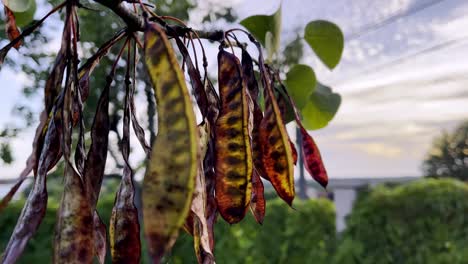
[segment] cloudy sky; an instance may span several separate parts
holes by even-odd
[[[390,0],[384,1],[362,0],[351,1],[347,0],[283,0],[283,45],[295,36],[294,30],[303,28],[309,20],[326,19],[335,22],[343,29],[346,39],[344,54],[340,65],[333,71],[328,71],[308,49],[302,62],[313,66],[319,80],[330,86],[342,95],[343,103],[336,117],[329,126],[318,131],[311,131],[321,149],[330,177],[382,177],[419,176],[421,162],[429,148],[432,138],[440,134],[443,129],[450,130],[461,121],[468,118],[468,30],[468,0]],[[4,67],[0,73],[0,82],[3,94],[0,98],[0,125],[15,122],[10,112],[17,100],[22,100],[21,87],[29,78],[23,74],[15,73]],[[240,19],[256,14],[272,14],[279,5],[279,1],[268,0],[258,1],[235,0],[231,1],[205,0],[192,15],[192,26],[198,26],[200,18],[206,8],[215,4],[230,5],[235,9]],[[2,165],[0,177],[14,177],[20,171],[31,148],[32,132],[25,132],[12,144],[16,160],[11,166]],[[47,46],[52,49],[60,41],[55,41]],[[39,108],[40,100],[29,102]]]

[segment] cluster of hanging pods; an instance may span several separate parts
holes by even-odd
[[[287,111],[292,111],[301,133],[303,144],[298,147],[305,157],[304,165],[315,180],[326,188],[328,179],[317,146],[302,125],[300,115],[277,71],[265,63],[260,45],[250,33],[241,30],[260,52],[255,64],[245,45],[241,44],[232,30],[223,35],[217,58],[218,68],[217,90],[208,77],[206,56],[202,54],[205,73],[202,78],[197,61],[193,61],[183,40],[197,38],[197,34],[188,28],[177,28],[167,24],[159,16],[146,17],[143,44],[136,33],[126,29],[120,31],[80,67],[78,57],[79,25],[76,7],[71,0],[54,9],[67,8],[61,46],[45,86],[45,105],[36,133],[33,150],[22,176],[9,194],[1,201],[0,210],[4,208],[30,171],[34,171],[33,187],[2,257],[2,263],[15,263],[43,220],[47,204],[46,175],[63,157],[64,165],[64,190],[58,213],[54,244],[54,263],[91,263],[95,257],[102,264],[106,254],[106,245],[109,240],[113,263],[139,263],[141,257],[140,222],[142,222],[149,253],[154,263],[159,263],[175,242],[181,229],[193,235],[195,252],[199,263],[214,263],[214,226],[219,214],[227,223],[234,224],[242,220],[249,209],[259,224],[263,222],[266,208],[263,181],[269,181],[281,199],[291,206],[295,196],[294,183],[294,169],[297,159],[297,152],[287,133],[284,120]],[[107,228],[100,218],[96,207],[103,180],[107,157],[109,126],[109,93],[119,58],[123,56],[127,50],[127,62],[124,86],[125,98],[123,109],[123,134],[120,145],[124,164],[121,182],[117,191],[107,239]],[[158,132],[153,142],[147,144],[144,130],[137,121],[134,99],[139,56],[138,47],[142,50],[144,63],[153,88],[157,108]],[[89,78],[109,49],[122,40],[124,42],[100,95],[90,135],[91,142],[86,153],[83,107],[89,93]],[[135,195],[132,169],[129,162],[130,146],[130,123],[147,156],[147,168],[142,184],[142,220],[133,200]],[[10,48],[17,46],[24,35],[14,36],[11,43],[1,50],[2,60]],[[73,131],[77,128],[78,139],[72,155]],[[195,110],[199,108],[203,121],[197,125]],[[188,89],[184,73],[186,68],[192,89]],[[172,44],[175,43],[182,58],[179,62]],[[241,53],[241,60],[236,56],[235,50]],[[193,105],[190,90],[197,104]]]

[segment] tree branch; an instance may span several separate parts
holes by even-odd
[[[135,31],[142,31],[144,30],[145,22],[143,16],[136,14],[126,7],[124,2],[120,0],[121,1],[107,0],[93,0],[96,2],[110,9],[117,15],[127,24],[129,29]]]
[[[100,4],[110,9],[124,21],[127,25],[130,31],[144,31],[145,25],[145,20],[143,16],[136,13],[127,8],[122,0],[118,1],[110,0],[94,0],[95,2]],[[197,33],[200,38],[205,39],[212,41],[222,41],[224,38],[224,31],[220,30],[211,31],[193,30],[193,32]],[[193,29],[178,26],[164,25],[166,32],[167,36],[178,37],[184,36]]]

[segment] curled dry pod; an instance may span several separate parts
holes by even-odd
[[[127,164],[124,169],[124,174],[117,193],[110,221],[109,236],[112,259],[112,263],[139,263],[140,261],[141,246],[140,239],[140,230],[138,216],[138,212],[134,204],[134,188],[132,180],[132,172],[129,166]]]
[[[248,106],[246,90],[246,84],[242,77],[242,72],[239,60],[234,55],[223,50],[219,50],[218,59],[219,71],[218,73],[221,104],[220,114],[215,126],[215,147],[216,159],[215,163],[216,181],[215,185],[216,199],[218,209],[222,217],[229,223],[236,223],[243,219],[248,205],[250,201],[251,193],[252,158],[248,122]]]
[[[258,129],[263,118],[263,114],[258,103],[258,98],[259,92],[258,83],[255,77],[253,66],[253,62],[251,57],[245,49],[242,49],[242,66],[243,78],[245,79],[249,93],[253,103],[253,108],[251,111],[253,115],[252,139],[251,143],[252,147],[252,157],[254,166],[260,176],[268,180],[268,178],[263,168],[262,153],[261,154],[262,149],[259,143],[259,131]]]
[[[145,61],[155,92],[154,92],[158,108],[158,134],[153,143],[151,156],[143,184],[143,210],[145,234],[148,241],[148,248],[154,262],[158,263],[163,255],[172,247],[187,216],[192,198],[194,182],[197,172],[198,144],[197,127],[190,97],[185,82],[183,74],[178,64],[172,48],[164,32],[156,24],[148,24],[145,33]]]
[[[297,163],[298,158],[298,154],[294,144],[290,139],[289,142],[291,147],[292,153],[293,162],[295,166]]]
[[[213,250],[210,245],[210,241],[209,230],[207,220],[207,199],[205,177],[203,162],[207,151],[210,133],[209,132],[208,124],[205,120],[204,124],[199,126],[200,146],[201,147],[198,171],[195,182],[195,186],[191,208],[192,228],[194,240],[194,247],[198,262],[206,264],[214,262]]]
[[[54,246],[54,263],[92,263],[94,255],[93,230],[93,217],[90,204],[80,177],[72,166],[66,160],[64,183],[64,190],[57,218],[56,230]]]
[[[302,137],[302,149],[305,160],[304,164],[306,169],[309,173],[322,187],[326,188],[328,181],[328,176],[324,165],[321,156],[320,152],[315,142],[305,129],[304,129],[301,124],[300,128]]]
[[[14,14],[8,7],[4,6],[5,20],[5,26],[7,35],[9,40],[12,41],[20,36],[20,32],[16,24],[16,20]],[[22,44],[22,40],[20,40],[13,46],[15,49],[19,49]]]
[[[104,224],[97,211],[95,210],[93,213],[94,236],[94,247],[96,256],[100,264],[103,264],[105,261],[106,252],[107,240],[107,229],[105,224]]]
[[[115,200],[110,221],[110,241],[112,260],[113,263],[140,263],[140,258],[141,247],[140,238],[140,229],[138,216],[138,212],[134,203],[134,195],[133,172],[129,164],[130,142],[130,130],[131,102],[133,99],[133,90],[131,87],[129,67],[127,67],[127,73],[125,78],[126,92],[124,107],[123,128],[123,135],[121,143],[122,149],[122,154],[125,164],[124,163],[123,175]],[[131,61],[129,50],[129,56],[127,61]]]
[[[295,195],[294,182],[294,169],[291,146],[289,142],[289,138],[286,132],[281,113],[269,82],[264,80],[265,90],[265,113],[259,129],[259,137],[262,148],[262,157],[264,170],[277,193],[280,197],[290,205],[291,205]],[[265,71],[263,74],[268,75]],[[268,80],[267,76],[263,77]]]
[[[266,206],[266,203],[264,195],[264,186],[261,179],[258,174],[256,170],[255,169],[252,175],[252,196],[250,204],[250,207],[254,216],[254,217],[259,224],[262,224],[264,219]]]
[[[294,113],[295,119],[301,133],[302,143],[301,150],[305,159],[304,164],[305,168],[309,173],[322,187],[326,188],[328,181],[328,176],[324,165],[321,156],[320,152],[312,137],[308,133],[303,126],[296,106],[294,102],[289,95],[286,88],[280,81],[281,87],[281,92],[287,97],[290,104]],[[297,153],[295,154],[293,153],[295,161],[297,158]],[[292,142],[290,146],[293,146]],[[295,149],[292,150],[295,151]]]
[[[215,195],[215,190],[216,174],[214,170],[215,165],[214,154],[214,149],[215,141],[212,134],[208,144],[207,153],[204,160],[205,183],[206,195],[206,214],[208,232],[210,247],[213,253],[215,247],[214,230],[218,214]]]

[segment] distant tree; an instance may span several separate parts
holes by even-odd
[[[445,132],[434,140],[433,145],[423,163],[424,176],[439,178],[444,177],[451,177],[466,181],[468,180],[468,121],[465,121],[451,133]]]

